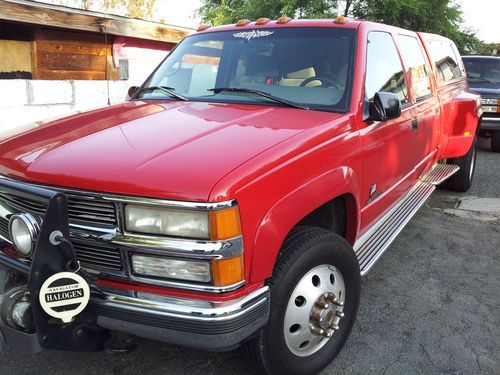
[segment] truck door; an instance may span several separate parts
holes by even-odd
[[[373,98],[376,92],[392,92],[399,96],[402,103],[402,113],[400,117],[382,122],[366,120],[360,128],[360,135],[363,148],[363,175],[361,229],[369,225],[401,196],[411,185],[412,170],[415,166],[416,157],[413,152],[414,146],[414,132],[412,123],[416,116],[415,109],[409,99],[405,74],[400,56],[391,33],[379,31],[373,31],[368,33],[368,39],[366,60],[365,95],[365,107]]]
[[[432,89],[430,76],[432,71],[421,44],[416,35],[398,34],[398,40],[400,49],[407,72],[407,76],[410,77],[410,88],[412,105],[415,109],[416,116],[413,125],[413,147],[412,154],[415,159],[414,164],[417,169],[416,173],[419,175],[428,164],[433,161],[432,154],[436,153],[441,134],[440,107],[440,103],[435,93]]]

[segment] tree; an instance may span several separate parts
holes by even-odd
[[[296,18],[327,18],[334,17],[339,9],[341,14],[367,20],[389,24],[412,30],[434,33],[446,36],[455,41],[461,52],[477,52],[481,47],[481,42],[470,29],[463,27],[462,12],[460,6],[452,0],[301,0],[202,0],[202,5],[198,12],[204,21],[216,25],[233,23],[240,19],[256,19],[260,17],[267,17],[273,19],[285,15]]]
[[[452,1],[448,0],[359,0],[354,4],[353,11],[354,16],[358,18],[389,24],[412,30],[420,31],[439,34],[448,37],[454,41],[461,52],[475,52],[479,47],[481,42],[475,35],[473,31],[463,26],[462,12],[460,6]]]
[[[203,0],[202,5],[198,11],[204,22],[208,22],[214,25],[219,25],[233,23],[240,19],[256,19],[263,17],[274,19],[284,15],[296,18],[328,18],[335,17],[337,12],[338,0],[236,0]]]

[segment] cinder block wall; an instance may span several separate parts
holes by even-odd
[[[0,80],[0,139],[5,138],[15,132],[22,130],[27,124],[65,115],[75,112],[87,110],[107,105],[107,81],[87,81],[69,80],[65,81],[25,80]],[[111,104],[114,104],[125,101],[130,81],[109,81],[109,93]]]

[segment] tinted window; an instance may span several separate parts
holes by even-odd
[[[463,60],[466,68],[468,80],[472,83],[491,83],[500,84],[500,58],[493,57],[491,58],[482,58],[474,57],[470,58],[464,57]]]
[[[376,92],[389,92],[397,94],[400,98],[402,103],[408,102],[407,87],[403,69],[399,55],[392,37],[389,33],[381,32],[370,32],[368,36],[367,57],[365,91],[365,95],[368,100],[372,100]]]
[[[418,40],[414,37],[403,35],[399,35],[399,39],[403,58],[408,66],[411,78],[414,97],[418,99],[428,95],[431,93],[429,74],[428,70],[422,50],[419,45]]]
[[[291,28],[263,29],[251,30],[247,29],[204,33],[187,37],[167,58],[146,83],[146,86],[169,86],[193,101],[236,102],[269,105],[280,105],[273,101],[252,93],[240,93],[225,91],[215,92],[208,90],[214,88],[232,88],[258,90],[294,102],[304,104],[314,109],[333,111],[346,111],[350,100],[355,46],[355,30],[336,28]],[[141,94],[140,98],[169,98],[161,90]]]
[[[430,51],[431,57],[433,61],[436,66],[438,73],[438,78],[440,83],[444,83],[460,77],[462,76],[461,70],[458,61],[457,57],[452,46],[449,42],[445,41],[433,40],[429,40],[428,44]]]

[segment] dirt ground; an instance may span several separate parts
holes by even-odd
[[[363,282],[361,304],[358,318],[348,342],[336,360],[325,370],[323,374],[500,374],[500,154],[491,153],[488,140],[481,140],[476,173],[473,188],[464,195],[442,190],[437,191],[404,230]],[[117,357],[102,353],[71,353],[49,352],[37,354],[7,352],[0,354],[0,374],[177,374],[204,375],[249,374],[249,368],[238,351],[227,353],[210,353],[141,340],[138,350],[127,356]],[[461,208],[460,200],[468,197],[490,198],[486,200],[469,199]]]

